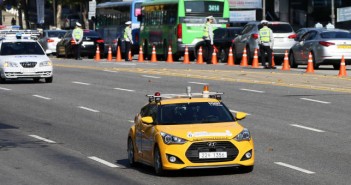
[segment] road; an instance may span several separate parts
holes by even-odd
[[[349,173],[351,169],[351,138],[350,134],[351,77],[337,78],[337,71],[328,69],[316,70],[315,74],[304,74],[304,68],[290,71],[253,69],[236,66],[183,64],[179,63],[167,64],[163,62],[153,63],[97,62],[87,59],[79,61],[52,58],[55,65],[54,82],[50,84],[43,83],[34,83],[28,80],[12,81],[0,85],[0,177],[2,185],[25,184],[87,184],[169,184],[263,184],[349,184],[351,179]],[[223,101],[233,112],[242,111],[250,114],[240,123],[251,131],[255,142],[255,168],[252,173],[242,174],[234,169],[188,170],[169,173],[166,177],[154,176],[152,168],[142,165],[132,168],[128,166],[126,148],[128,130],[132,123],[135,115],[148,100],[145,95],[159,91],[163,93],[184,93],[187,86],[191,86],[194,92],[201,92],[204,84],[209,84],[211,91],[224,92]]]

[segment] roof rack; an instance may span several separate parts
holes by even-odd
[[[40,34],[41,33],[37,30],[0,30],[0,37],[2,40],[8,38],[15,38],[19,35],[17,34],[21,34],[21,37],[26,39],[30,38],[35,40],[39,38]]]
[[[161,94],[160,92],[156,92],[156,93],[152,95],[153,94],[145,95],[149,98],[149,102],[155,101],[156,102],[160,102],[162,98],[168,99],[173,98],[188,98],[190,99],[194,97],[209,98],[218,99],[216,100],[221,100],[221,95],[225,94],[224,93],[216,92],[210,92],[208,91],[208,87],[206,84],[202,93],[191,93],[191,87],[189,86],[187,87],[187,91],[186,93],[174,94]]]

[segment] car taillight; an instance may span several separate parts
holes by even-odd
[[[323,41],[320,41],[319,43],[320,45],[328,47],[328,46],[335,45],[335,43]]]
[[[103,39],[99,39],[95,41],[98,43],[104,43],[104,40]]]
[[[75,45],[76,43],[74,39],[72,38],[70,42],[72,45]]]
[[[289,35],[288,38],[290,39],[294,39],[298,36],[295,34],[291,34],[293,35]]]
[[[258,39],[259,35],[257,34],[252,34],[252,38],[257,39]]]
[[[51,39],[47,39],[47,41],[48,43],[53,42],[55,41]]]
[[[177,38],[180,39],[182,38],[182,24],[178,24],[177,29]]]

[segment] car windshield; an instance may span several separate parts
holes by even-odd
[[[293,32],[293,31],[292,27],[288,24],[283,24],[275,23],[273,24],[269,24],[268,27],[271,28],[273,33],[289,33]],[[257,28],[261,29],[262,27],[262,25],[258,25],[260,26]]]
[[[66,32],[64,31],[51,31],[49,32],[48,33],[48,37],[63,37],[64,36]]]
[[[232,115],[223,103],[219,102],[201,102],[199,103],[190,103],[170,104],[162,105],[158,107],[158,124],[165,125],[183,124],[206,123],[226,122],[230,122],[235,121]]]
[[[0,55],[45,55],[44,51],[43,50],[40,45],[36,42],[3,42],[1,46],[1,50]]]
[[[345,32],[325,32],[320,34],[321,38],[327,38],[325,39],[334,38],[351,38],[351,33]]]

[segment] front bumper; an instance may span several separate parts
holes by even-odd
[[[42,67],[38,68],[31,68],[27,69],[21,68],[4,68],[1,72],[1,77],[4,78],[10,79],[23,78],[48,78],[53,76],[53,68],[51,67]]]
[[[172,145],[160,144],[160,151],[162,158],[163,169],[168,170],[193,169],[206,168],[220,168],[224,167],[247,166],[254,166],[254,147],[253,140],[248,141],[244,141],[238,142],[234,140],[227,140],[225,141],[206,141],[188,142],[184,144],[180,145]],[[227,157],[223,158],[199,159],[199,152],[217,152],[219,151],[223,151],[227,152]],[[209,142],[214,142],[219,144],[215,147],[208,147],[206,144]],[[251,152],[251,156],[249,159],[245,158],[245,154],[248,152]],[[174,162],[170,162],[170,157],[172,156],[178,159]]]

